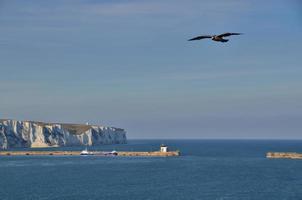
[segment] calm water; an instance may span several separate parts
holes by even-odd
[[[98,200],[102,199],[111,200],[119,199],[126,200],[161,200],[180,200],[201,199],[205,200],[250,199],[271,200],[291,199],[295,200],[302,199],[302,160],[267,160],[264,155],[268,151],[289,151],[302,152],[302,141],[257,141],[187,140],[132,140],[126,145],[114,145],[94,147],[98,150],[132,150],[137,151],[141,150],[148,151],[157,149],[160,143],[164,142],[173,148],[181,150],[184,156],[171,158],[158,158],[130,157],[126,158],[118,157],[58,157],[54,156],[38,157],[31,156],[21,157],[0,157],[0,200],[7,200],[41,200],[59,199],[64,200],[92,199]]]

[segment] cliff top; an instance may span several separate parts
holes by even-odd
[[[98,125],[91,125],[81,124],[63,123],[57,123],[45,122],[35,121],[25,120],[22,122],[27,122],[34,123],[40,126],[51,126],[57,124],[61,125],[63,129],[67,130],[72,133],[75,134],[81,134],[92,128],[94,126],[100,126]],[[13,119],[0,119],[0,123],[1,123],[5,121],[11,120]],[[113,128],[117,129],[115,130],[119,130],[123,131],[124,129],[112,127]],[[18,121],[20,120],[15,120]],[[22,121],[21,119],[20,121]]]

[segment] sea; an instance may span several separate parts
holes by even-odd
[[[160,144],[164,143],[172,150],[180,150],[181,157],[133,157],[69,156],[15,156],[0,157],[0,200],[259,200],[302,200],[302,160],[280,159],[267,159],[265,156],[267,151],[286,152],[302,152],[302,140],[296,140],[129,140],[128,144],[106,145],[92,147],[88,150],[96,150],[109,151],[113,150],[140,151],[154,151],[159,149]],[[82,147],[73,147],[71,148],[58,148],[62,150],[82,150]]]

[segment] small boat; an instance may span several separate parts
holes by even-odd
[[[110,152],[103,152],[103,155],[106,156],[117,156],[118,155],[117,151],[114,150]]]
[[[111,153],[111,155],[117,156],[118,155],[117,151],[113,150]]]
[[[87,148],[85,150],[81,151],[80,155],[93,155],[93,153],[88,151]]]

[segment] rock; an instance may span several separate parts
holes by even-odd
[[[30,121],[4,120],[0,120],[0,148],[4,149],[16,147],[49,147],[72,146],[85,145],[114,144],[126,143],[126,133],[123,129],[111,127],[99,126],[94,125],[72,124],[53,123],[49,123]]]

